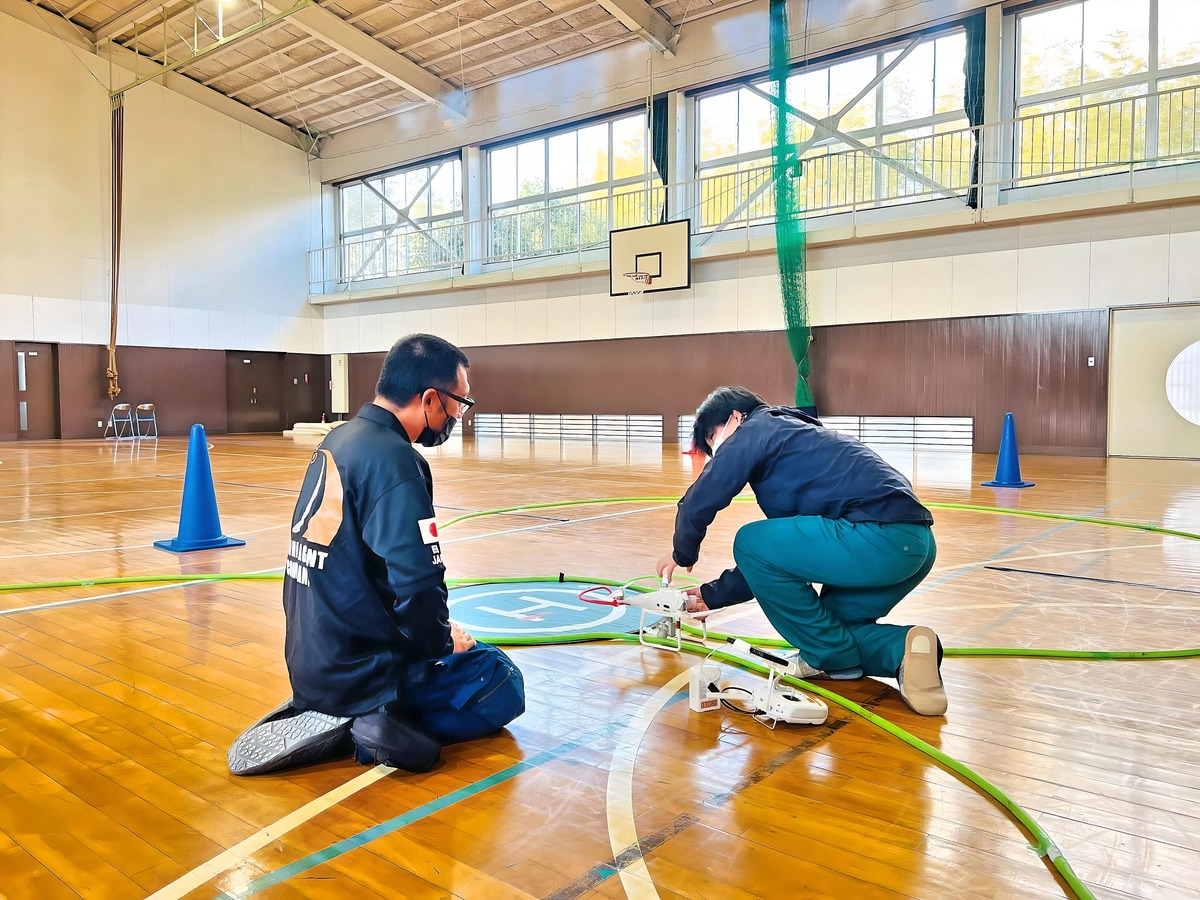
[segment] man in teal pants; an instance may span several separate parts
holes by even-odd
[[[709,524],[748,483],[767,519],[742,526],[732,547],[736,567],[691,592],[690,611],[703,612],[756,598],[773,627],[798,651],[807,677],[854,678],[865,676],[897,677],[904,701],[922,715],[942,715],[948,706],[940,674],[941,648],[935,633],[925,626],[899,626],[878,623],[927,576],[937,556],[931,514],[916,498],[908,480],[857,440],[825,429],[818,421],[795,409],[767,406],[759,396],[742,387],[723,387],[713,392],[698,408],[693,435],[694,447],[712,458],[678,505],[672,552],[658,561],[658,574],[668,580],[677,566],[692,569]]]

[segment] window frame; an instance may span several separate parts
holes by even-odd
[[[886,56],[920,37],[934,49],[934,73],[930,83],[930,91],[934,101],[932,115],[896,122],[887,122],[885,89],[888,79],[883,77],[871,90],[874,94],[874,122],[868,127],[844,131],[845,135],[874,149],[880,149],[906,140],[902,134],[917,129],[928,129],[931,136],[971,128],[964,107],[937,113],[937,73],[936,42],[946,36],[967,34],[962,19],[914,31],[900,37],[890,37],[844,51],[830,54],[792,65],[789,71],[789,80],[802,73],[831,69],[838,65],[875,57],[875,78],[888,64]],[[705,160],[702,133],[702,105],[705,99],[738,92],[750,85],[763,89],[773,83],[769,73],[761,71],[751,75],[688,91],[691,107],[690,135],[693,148],[691,170],[698,185],[705,177],[706,171],[736,166],[739,173],[758,169],[741,169],[744,163],[762,160],[764,167],[772,165],[774,147],[768,147]],[[871,202],[860,204],[855,200],[852,205],[873,208],[898,204],[943,199],[938,197],[889,198],[880,190],[883,180],[880,176],[885,164],[875,160],[873,164]],[[827,157],[837,153],[855,152],[838,137],[824,139],[806,152],[804,159]],[[827,207],[814,207],[814,215],[837,214],[844,211],[843,204],[830,203]],[[697,215],[698,230],[720,229],[721,225],[703,224],[704,215]],[[751,223],[773,221],[774,213],[767,217],[751,219]],[[838,148],[820,153],[821,146]],[[813,118],[824,118],[814,113]]]

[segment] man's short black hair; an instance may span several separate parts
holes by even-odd
[[[400,406],[405,406],[416,396],[431,388],[452,391],[457,383],[459,367],[469,368],[469,359],[458,347],[437,336],[417,333],[405,336],[396,341],[385,358],[376,387],[376,394]]]
[[[711,457],[713,452],[707,437],[718,427],[726,423],[735,410],[745,415],[757,408],[766,405],[766,401],[755,393],[741,386],[723,386],[713,391],[698,407],[693,428],[693,447]]]

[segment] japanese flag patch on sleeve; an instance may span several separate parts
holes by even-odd
[[[421,534],[422,540],[425,545],[436,544],[439,540],[438,527],[435,518],[428,518],[417,521]]]

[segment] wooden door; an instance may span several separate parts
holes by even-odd
[[[227,351],[227,408],[229,433],[267,432],[282,432],[284,428],[284,357],[283,353],[263,352]]]
[[[56,348],[53,344],[16,342],[14,346],[16,357],[16,393],[18,424],[18,438],[28,440],[56,439],[60,436]]]
[[[300,422],[319,423],[322,414],[330,412],[329,387],[329,357],[321,354],[290,354],[286,355],[285,367],[286,427],[291,428]]]

